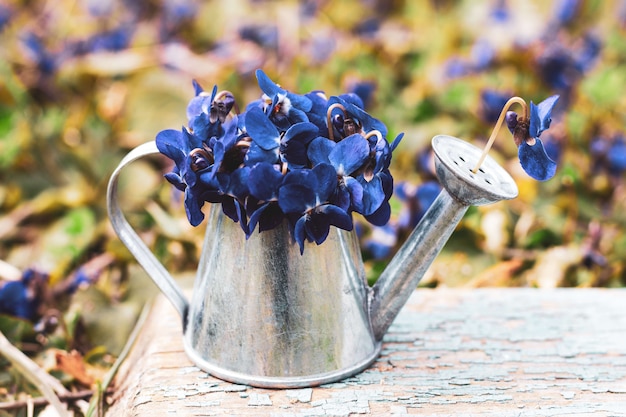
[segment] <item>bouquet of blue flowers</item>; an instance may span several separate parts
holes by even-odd
[[[187,106],[188,127],[177,130],[163,130],[157,134],[156,143],[160,152],[175,162],[175,168],[164,177],[178,189],[183,191],[187,218],[194,227],[204,220],[202,208],[205,202],[220,204],[224,214],[239,224],[247,238],[257,229],[261,232],[272,229],[284,221],[288,222],[291,234],[303,254],[305,241],[321,244],[327,238],[331,225],[346,230],[353,230],[352,212],[360,213],[371,224],[380,226],[387,223],[391,213],[389,201],[393,191],[393,179],[389,171],[392,153],[404,135],[398,135],[391,144],[387,140],[387,129],[383,123],[365,112],[362,100],[355,94],[326,97],[323,92],[315,91],[302,95],[289,92],[275,83],[261,69],[255,72],[263,97],[248,104],[241,113],[235,99],[229,91],[218,92],[216,86],[209,93],[194,81],[195,96]]]

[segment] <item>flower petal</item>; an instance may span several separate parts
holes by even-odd
[[[201,209],[203,202],[198,200],[198,199],[192,191],[191,187],[187,187],[185,190],[185,210],[189,221],[192,226],[198,226],[204,219],[204,215]]]
[[[338,183],[336,171],[331,165],[325,164],[319,164],[311,170],[311,180],[309,183],[317,195],[318,202],[321,203],[327,202],[330,196],[336,188]]]
[[[363,198],[364,192],[363,187],[360,182],[355,179],[351,177],[344,177],[344,181],[345,185],[349,192],[351,200],[351,209],[352,209],[358,212],[363,212]]]
[[[330,164],[329,155],[334,147],[336,146],[336,143],[324,137],[318,137],[310,143],[307,151],[307,155],[310,162],[315,166],[321,163]]]
[[[375,175],[371,181],[367,181],[360,175],[358,179],[363,188],[363,208],[361,214],[368,216],[375,212],[385,200],[385,193],[382,180],[379,175]]]
[[[259,107],[253,107],[246,113],[245,120],[246,129],[251,138],[264,150],[271,150],[277,148],[280,143],[280,133]]]
[[[250,237],[257,225],[257,223],[259,232],[270,230],[278,226],[283,220],[285,216],[276,202],[268,202],[261,205],[251,213],[248,224],[248,230],[247,237]]]
[[[369,156],[370,150],[368,142],[361,134],[354,134],[347,137],[337,144],[330,153],[328,159],[334,167],[338,175],[343,176],[351,175],[355,171],[363,165]]]
[[[287,184],[282,186],[279,191],[279,198],[278,200],[281,210],[286,213],[296,213],[301,214],[315,207],[316,203],[316,196],[314,191],[310,188],[302,184],[293,183],[291,184]]]
[[[250,170],[249,181],[250,194],[260,200],[267,201],[274,201],[278,199],[278,191],[284,177],[281,173],[274,168],[274,165],[267,163],[261,163],[256,165]]]
[[[304,242],[306,235],[305,228],[305,224],[307,219],[306,215],[299,218],[295,225],[293,234],[294,240],[298,243],[300,250],[302,256],[304,249]]]
[[[285,90],[281,88],[275,83],[261,70],[257,69],[256,73],[256,77],[260,88],[267,96],[274,97],[277,93],[285,94]]]
[[[308,163],[307,152],[307,146],[317,135],[317,128],[314,124],[306,122],[307,123],[298,123],[291,126],[282,138],[280,146],[280,152],[285,161],[287,161],[290,169],[301,169],[307,167]]]
[[[266,150],[262,149],[259,145],[253,142],[250,146],[247,152],[244,160],[246,165],[251,167],[258,163],[265,163],[274,164],[279,161],[279,147],[270,150]]]
[[[344,230],[351,231],[353,228],[353,223],[352,218],[347,212],[340,208],[330,204],[321,206],[318,212],[325,215],[328,219],[329,224]]]
[[[552,110],[559,98],[559,95],[553,95],[540,103],[536,106],[531,100],[530,105],[530,120],[529,133],[531,137],[536,138],[540,136],[542,132],[550,127],[551,121],[551,114]]]
[[[163,154],[175,162],[178,167],[183,164],[187,153],[184,147],[182,133],[180,130],[166,129],[168,130],[163,130],[158,133],[155,140],[158,150]]]
[[[557,164],[548,156],[540,139],[536,138],[536,143],[532,146],[523,141],[518,150],[518,154],[521,165],[528,175],[539,181],[545,181],[551,178],[555,175]]]
[[[297,140],[303,143],[307,144],[311,142],[317,135],[317,128],[314,124],[307,122],[303,122],[294,124],[287,130],[283,138],[283,142],[287,142],[293,140]]]
[[[398,134],[391,144],[390,147],[391,152],[393,152],[399,144],[404,136],[404,133],[399,133],[401,134]]]
[[[366,216],[365,217],[368,222],[376,226],[382,226],[386,224],[389,220],[391,215],[391,209],[390,205],[388,201],[384,201],[376,211],[370,215]]]
[[[313,104],[310,98],[304,95],[295,94],[288,92],[287,96],[291,102],[292,106],[303,112],[309,112],[311,109]],[[291,114],[290,117],[291,119]]]

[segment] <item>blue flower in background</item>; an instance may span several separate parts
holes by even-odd
[[[364,240],[363,245],[366,252],[375,260],[381,260],[386,258],[393,253],[400,237],[414,229],[438,196],[441,190],[441,185],[436,181],[426,181],[417,187],[407,182],[403,182],[395,186],[394,193],[396,197],[402,204],[402,208],[397,218],[384,225],[372,227],[370,236]]]
[[[398,218],[398,228],[406,230],[411,230],[417,225],[439,194],[441,190],[441,185],[436,181],[431,180],[422,183],[418,188],[406,182],[402,182],[395,187],[395,195],[402,203],[402,209]]]
[[[582,78],[596,63],[602,49],[602,43],[596,36],[590,33],[585,33],[576,44],[571,46],[562,44],[558,37],[544,48],[536,60],[536,66],[539,75],[544,82],[564,96],[564,101],[569,104],[571,92],[577,84]]]
[[[0,313],[33,321],[37,316],[39,308],[43,300],[42,288],[40,284],[47,284],[48,276],[33,269],[26,269],[19,280],[6,282],[0,289]]]
[[[349,89],[349,93],[356,94],[361,100],[363,110],[368,109],[371,105],[373,100],[373,96],[376,89],[376,85],[372,82],[365,81],[361,81],[352,84]]]
[[[22,37],[22,43],[25,48],[26,55],[33,61],[38,69],[45,75],[51,75],[55,73],[59,67],[61,56],[58,55],[48,50],[44,44],[43,40],[38,36],[33,33],[29,32]]]
[[[593,165],[592,170],[595,172],[605,171],[614,176],[619,176],[626,171],[626,139],[620,134],[612,137],[604,135],[597,136],[592,139],[590,145],[590,153],[593,158]]]
[[[502,109],[505,105],[511,96],[509,93],[503,93],[493,90],[485,90],[481,92],[481,112],[480,114],[486,122],[492,124],[496,122]]]
[[[4,28],[10,21],[13,15],[13,11],[8,7],[5,5],[0,4],[0,33]]]
[[[623,136],[618,136],[613,142],[609,149],[608,156],[609,168],[610,172],[614,174],[619,175],[626,171],[626,141]]]
[[[239,28],[238,33],[241,39],[250,41],[263,48],[276,51],[278,50],[279,40],[279,29],[277,26],[268,24],[248,24]]]
[[[364,240],[363,246],[366,252],[375,260],[381,260],[386,258],[392,254],[393,248],[397,245],[398,239],[398,230],[396,226],[391,224],[387,224],[382,226],[376,226],[372,228],[372,233],[368,238]]]
[[[453,56],[446,61],[444,67],[444,72],[447,78],[454,79],[470,75],[488,68],[493,61],[496,54],[495,49],[487,39],[478,39],[474,44],[471,49],[470,57],[468,58],[457,56]]]
[[[129,24],[127,25],[121,25],[120,27],[106,31],[101,32],[94,35],[88,40],[86,46],[88,50],[84,52],[96,52],[103,51],[116,52],[128,48],[134,34],[134,27]]]
[[[571,23],[577,15],[579,11],[581,3],[579,0],[559,0],[554,3],[553,16],[556,24],[561,25],[565,25]]]

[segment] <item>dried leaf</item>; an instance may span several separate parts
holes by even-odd
[[[55,353],[56,369],[64,372],[70,375],[83,385],[90,387],[95,381],[92,375],[88,373],[84,360],[81,354],[75,350],[70,352],[58,350]]]

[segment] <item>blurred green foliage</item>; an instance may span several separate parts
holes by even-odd
[[[119,305],[142,291],[135,282],[148,284],[110,228],[105,208],[105,191],[109,175],[128,150],[155,137],[160,130],[186,124],[185,105],[193,95],[192,79],[209,89],[215,84],[234,93],[241,107],[260,96],[253,71],[260,67],[287,89],[301,94],[317,88],[332,96],[367,82],[376,87],[367,111],[387,124],[391,137],[406,132],[392,164],[394,179],[418,185],[432,178],[432,172],[418,162],[435,134],[451,134],[481,146],[492,132],[494,120],[486,116],[486,90],[539,102],[552,94],[562,94],[550,129],[560,155],[556,178],[537,184],[520,170],[512,137],[503,131],[491,153],[514,176],[521,192],[517,199],[470,210],[424,281],[425,286],[623,286],[626,281],[626,191],[623,171],[610,164],[626,157],[615,144],[626,135],[626,46],[626,8],[623,1],[556,2],[357,0],[336,1],[238,0],[221,1],[5,0],[0,9],[0,259],[22,270],[33,266],[49,272],[51,285],[61,283],[85,262],[106,252],[113,257],[89,298]],[[172,273],[195,270],[204,227],[189,227],[180,198],[161,177],[170,168],[163,157],[135,163],[123,177],[121,196],[130,220]],[[373,260],[365,250],[369,277],[374,280],[385,260]],[[132,321],[133,314],[120,308],[124,320]],[[393,202],[395,217],[403,208],[398,200]],[[591,52],[590,39],[599,43],[595,55]],[[133,312],[138,313],[143,297],[139,297]]]

